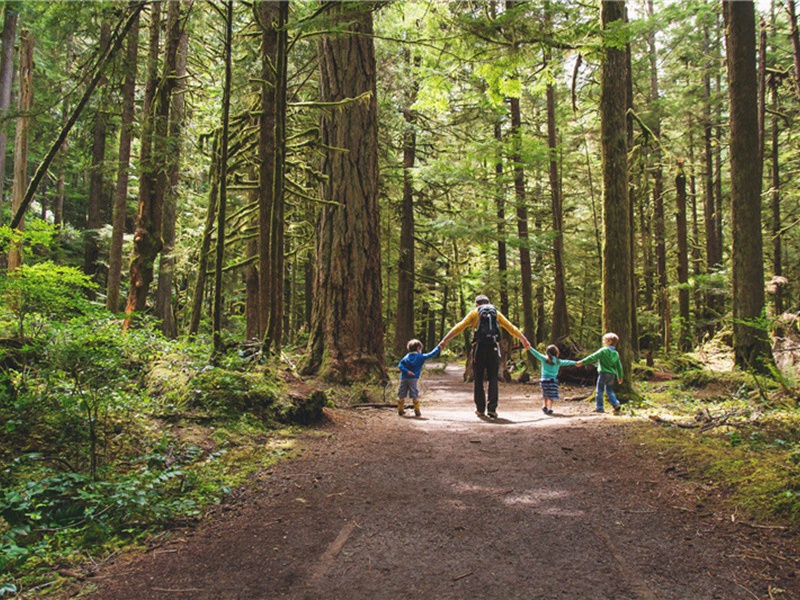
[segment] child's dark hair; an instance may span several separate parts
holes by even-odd
[[[407,352],[421,352],[423,345],[421,341],[417,339],[411,339],[407,344]]]
[[[554,364],[554,358],[558,358],[560,355],[560,351],[556,345],[549,345],[546,349],[547,360],[545,361],[549,364]]]

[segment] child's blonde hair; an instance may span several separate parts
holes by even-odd
[[[407,348],[408,352],[418,352],[422,350],[423,346],[422,342],[417,339],[413,339],[407,342]]]
[[[609,332],[604,334],[602,339],[604,345],[616,345],[619,341],[619,337],[615,333]]]

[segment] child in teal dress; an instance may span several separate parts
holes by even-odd
[[[542,410],[544,414],[553,415],[553,401],[559,399],[559,388],[557,376],[561,366],[569,366],[578,364],[574,361],[568,360],[563,360],[559,358],[560,353],[558,347],[554,345],[549,345],[546,349],[546,354],[542,354],[532,347],[528,350],[541,362],[541,374],[540,383],[542,391],[543,403]]]

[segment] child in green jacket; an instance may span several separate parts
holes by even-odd
[[[606,393],[615,413],[619,412],[620,404],[612,388],[616,380],[623,383],[623,371],[619,355],[615,347],[619,340],[618,335],[608,332],[603,337],[603,347],[577,363],[578,367],[585,363],[591,364],[597,362],[598,376],[596,388],[596,408],[593,412],[604,413],[604,392]]]
[[[561,366],[577,365],[575,361],[559,359],[559,348],[553,344],[546,347],[546,354],[542,354],[532,347],[528,350],[541,362],[541,373],[540,384],[542,391],[543,404],[542,409],[545,415],[553,415],[553,401],[559,399],[558,373]]]

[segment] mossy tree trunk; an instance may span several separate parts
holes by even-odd
[[[318,39],[321,101],[338,104],[323,113],[320,124],[322,143],[325,153],[323,169],[326,179],[320,190],[324,204],[318,216],[313,313],[307,355],[303,371],[331,381],[346,382],[387,378],[384,366],[384,328],[382,314],[380,246],[378,193],[376,66],[373,37],[372,4],[356,2],[347,3],[329,2],[324,5],[334,25],[346,25],[347,33],[326,33]]]
[[[766,331],[756,321],[761,318],[764,307],[764,283],[761,220],[761,186],[762,166],[758,159],[758,119],[755,32],[755,11],[753,2],[723,2],[726,37],[731,122],[730,131],[732,252],[734,354],[736,366],[761,371],[767,370],[766,361],[772,358]]]
[[[629,197],[627,167],[627,135],[626,120],[627,98],[625,79],[626,64],[625,49],[606,44],[603,54],[600,109],[602,154],[604,226],[605,232],[603,250],[603,330],[615,332],[620,338],[618,349],[626,376],[622,392],[630,392],[630,368],[632,360],[631,341],[631,304],[632,290],[630,278],[629,211]],[[624,15],[625,3],[612,0],[604,0],[601,4],[601,22],[603,29],[616,28]]]

